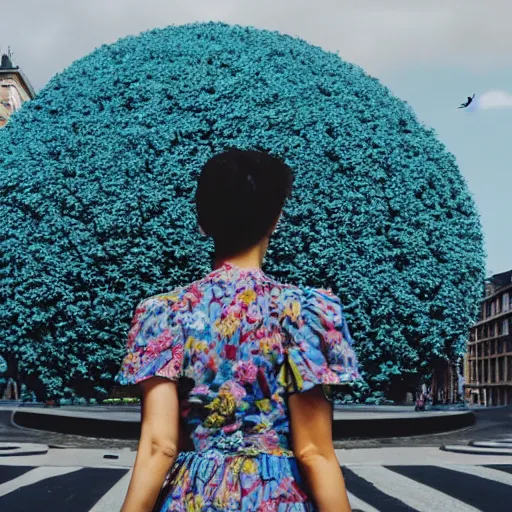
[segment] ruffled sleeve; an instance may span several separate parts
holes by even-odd
[[[307,391],[317,385],[325,385],[324,390],[329,391],[331,385],[346,385],[362,379],[359,373],[357,357],[353,348],[353,343],[345,317],[340,299],[330,291],[317,289],[303,288],[297,294],[285,300],[282,323],[287,339],[284,343],[285,359],[279,378],[288,393]]]
[[[122,385],[133,385],[154,376],[162,377],[172,380],[178,380],[182,373],[183,349],[183,338],[181,325],[175,321],[172,309],[165,297],[155,296],[142,300],[136,308],[128,335],[127,352],[123,360],[120,370],[114,380]]]

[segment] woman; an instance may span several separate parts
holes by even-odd
[[[292,180],[290,168],[274,157],[255,151],[231,150],[212,158],[202,169],[195,198],[201,231],[214,238],[215,248],[213,271],[190,285],[143,300],[137,307],[128,338],[127,353],[117,380],[120,384],[140,384],[143,396],[141,436],[134,469],[122,512],[165,511],[350,511],[343,476],[332,443],[332,406],[323,393],[322,384],[346,384],[359,378],[356,359],[339,299],[332,292],[279,283],[260,270],[270,237],[275,228],[286,198],[290,195]]]

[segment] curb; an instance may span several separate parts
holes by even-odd
[[[468,445],[441,445],[440,450],[447,452],[453,453],[457,453],[475,455],[509,456],[510,458],[512,455],[512,449],[487,448],[483,448],[475,447]]]
[[[47,454],[49,449],[47,445],[28,443],[8,443],[2,442],[0,445],[0,457],[28,456],[41,455]]]
[[[506,449],[512,450],[512,442],[508,441],[503,441],[498,440],[494,441],[472,441],[467,444],[470,446],[480,448]]]

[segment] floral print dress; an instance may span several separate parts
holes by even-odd
[[[120,384],[132,385],[154,376],[164,377],[178,382],[181,417],[188,448],[180,452],[165,482],[155,511],[315,511],[315,507],[305,491],[291,447],[287,398],[290,393],[306,391],[319,384],[346,384],[359,379],[358,365],[339,298],[328,291],[279,283],[258,269],[243,269],[230,263],[226,263],[202,279],[170,293],[157,295],[144,300],[137,306],[128,337],[127,352],[116,380]]]

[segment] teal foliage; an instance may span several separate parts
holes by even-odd
[[[8,365],[6,360],[1,355],[0,357],[0,374],[2,374],[6,373],[8,369]]]
[[[125,397],[123,398],[116,398],[106,399],[102,401],[103,406],[104,405],[133,405],[140,404],[140,399],[137,397]]]
[[[192,199],[200,166],[212,155],[230,146],[261,149],[283,156],[295,172],[295,191],[270,247],[265,270],[280,280],[331,288],[341,296],[367,381],[364,394],[380,401],[389,389],[391,379],[405,371],[427,373],[432,358],[452,359],[463,351],[467,330],[476,317],[484,274],[483,236],[475,204],[454,159],[432,130],[420,124],[411,108],[358,67],[301,40],[267,31],[213,23],[158,29],[99,48],[52,79],[35,100],[26,104],[0,133],[0,353],[16,355],[19,373],[46,397],[65,398],[64,387],[71,387],[75,396],[105,398],[122,357],[131,316],[138,300],[185,284],[209,271],[211,243],[198,234]]]
[[[26,402],[37,402],[36,397],[34,392],[28,389],[27,385],[24,382],[21,386],[20,393],[20,397],[21,401]]]

